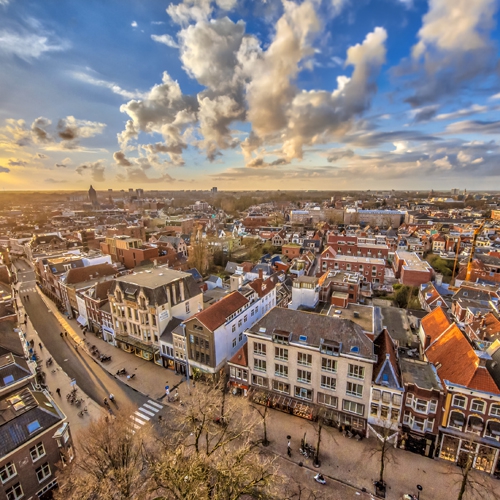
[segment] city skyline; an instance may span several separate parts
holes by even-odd
[[[456,187],[485,191],[499,180],[500,84],[498,70],[497,0],[362,0],[308,0],[302,1],[186,0],[179,2],[73,2],[0,0],[0,63],[4,69],[0,75],[0,184],[4,190],[86,190],[91,183],[96,189],[195,190],[218,186],[219,190],[447,190]]]

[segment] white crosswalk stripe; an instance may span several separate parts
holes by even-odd
[[[150,400],[148,400],[148,403],[158,408],[158,410],[159,410],[163,409],[163,405],[160,404],[154,401]]]
[[[143,404],[133,415],[129,415],[133,423],[132,425],[134,429],[139,429],[145,424],[160,411],[163,407],[162,405],[151,400],[148,400],[148,402]],[[132,430],[132,433],[135,433],[135,430]]]

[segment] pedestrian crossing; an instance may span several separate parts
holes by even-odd
[[[20,290],[21,295],[23,293],[35,292],[36,290],[35,286],[30,288],[24,288]]]
[[[144,425],[152,419],[163,407],[162,405],[152,400],[149,400],[140,407],[130,417],[132,421],[132,427],[136,430],[140,429]],[[134,430],[131,432],[135,432]]]

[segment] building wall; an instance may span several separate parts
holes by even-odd
[[[427,271],[420,271],[409,269],[403,268],[400,277],[402,284],[410,286],[419,286],[428,282],[432,280],[432,274],[431,270]]]
[[[138,248],[134,248],[123,250],[122,258],[119,260],[124,264],[127,269],[131,269],[139,265],[143,262],[147,260],[152,260],[158,257],[158,248],[153,247],[149,248],[142,249]]]

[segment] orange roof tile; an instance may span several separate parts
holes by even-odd
[[[431,343],[435,341],[445,330],[449,328],[452,323],[451,322],[441,306],[439,306],[421,320],[421,325],[424,332],[427,337],[428,334],[431,338]]]
[[[479,358],[470,344],[456,324],[453,324],[445,333],[440,336],[429,346],[425,352],[427,359],[435,365],[439,376],[442,381],[447,380],[452,383],[475,389],[496,393],[500,393],[498,388],[487,370],[479,365]]]
[[[248,342],[247,342],[239,349],[229,361],[229,363],[245,367],[248,366]]]

